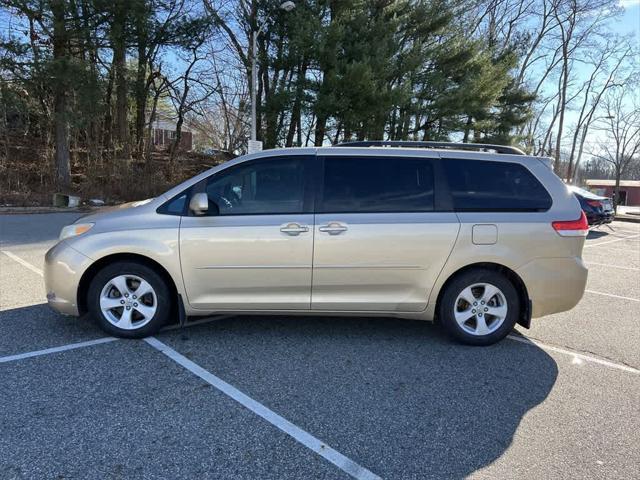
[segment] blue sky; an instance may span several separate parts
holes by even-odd
[[[621,18],[614,21],[612,27],[616,27],[620,28],[620,33],[633,32],[635,35],[638,42],[640,42],[640,0],[623,0],[619,3],[625,8],[624,14]]]

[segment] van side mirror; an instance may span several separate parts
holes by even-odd
[[[196,215],[203,215],[207,213],[209,209],[209,204],[208,195],[205,193],[196,193],[192,195],[189,204],[189,210]]]

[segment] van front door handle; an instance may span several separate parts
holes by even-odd
[[[291,236],[296,236],[302,233],[308,232],[310,227],[296,223],[289,223],[281,226],[280,231]]]
[[[337,235],[342,233],[348,230],[347,226],[339,222],[331,222],[326,225],[319,226],[319,231],[322,232],[327,233],[331,235]]]

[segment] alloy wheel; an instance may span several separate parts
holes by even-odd
[[[488,283],[476,283],[465,288],[458,296],[454,304],[454,317],[460,328],[471,335],[480,336],[488,335],[496,331],[504,322],[507,316],[508,307],[505,295],[498,287]]]
[[[115,327],[126,330],[133,330],[143,327],[154,317],[157,309],[157,296],[152,286],[140,276],[124,274],[115,277],[105,284],[100,295],[100,308],[105,318]]]

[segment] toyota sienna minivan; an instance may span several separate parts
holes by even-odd
[[[280,149],[246,155],[202,173],[154,199],[87,216],[62,229],[59,242],[46,253],[45,278],[48,303],[57,311],[72,315],[90,314],[108,334],[137,339],[154,333],[170,320],[214,313],[383,316],[437,321],[457,340],[474,345],[489,345],[505,337],[517,323],[528,327],[532,318],[572,309],[583,295],[588,272],[580,258],[589,226],[577,200],[549,167],[549,159],[527,156],[514,147],[424,142],[354,142],[331,147]]]

